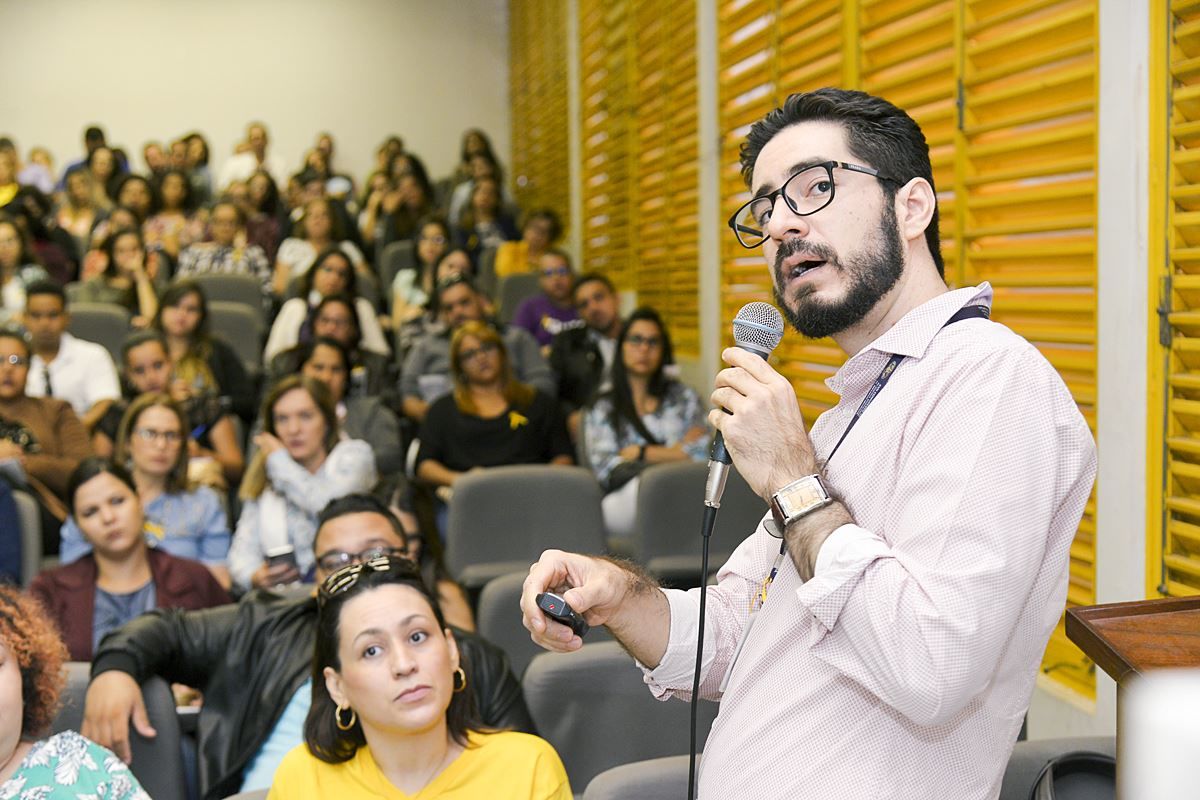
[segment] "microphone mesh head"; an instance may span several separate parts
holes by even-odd
[[[765,355],[771,353],[780,342],[784,332],[783,320],[779,311],[771,304],[759,301],[746,304],[738,313],[733,322],[733,336],[735,344],[740,347],[761,352]]]

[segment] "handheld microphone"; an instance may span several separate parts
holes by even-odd
[[[733,321],[733,334],[735,346],[753,353],[766,360],[781,341],[784,331],[783,319],[779,311],[767,302],[752,302],[742,307]],[[709,469],[705,493],[705,506],[718,509],[732,460],[724,444],[722,435],[719,430],[713,440],[710,451]]]

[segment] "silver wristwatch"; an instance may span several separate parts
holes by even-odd
[[[786,485],[773,494],[770,503],[775,529],[775,535],[781,539],[789,525],[799,519],[833,502],[819,475],[813,474],[801,478]]]

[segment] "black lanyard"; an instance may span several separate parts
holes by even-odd
[[[869,406],[887,384],[895,370],[906,357],[901,354],[893,354],[872,385],[830,454],[825,460],[826,465],[830,462],[851,430]],[[967,305],[955,313],[942,327],[967,319],[976,318],[988,319],[990,315],[990,308],[980,305]]]

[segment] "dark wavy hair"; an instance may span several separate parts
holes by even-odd
[[[20,673],[22,702],[20,738],[24,741],[35,741],[48,731],[60,707],[62,692],[66,683],[65,665],[70,657],[52,618],[36,599],[14,587],[0,584],[0,640],[16,661]]]
[[[657,445],[662,444],[646,427],[637,411],[623,357],[623,347],[634,323],[647,320],[657,326],[662,342],[660,363],[648,380],[648,392],[660,400],[665,396],[674,380],[666,374],[665,367],[674,363],[672,346],[668,331],[657,311],[648,307],[640,307],[632,312],[622,326],[617,342],[611,373],[612,386],[609,394],[611,401],[610,423],[616,433],[618,441],[622,441],[625,425],[631,426],[647,443]]]
[[[436,594],[424,581],[418,565],[406,558],[382,557],[369,563],[343,567],[329,576],[319,591],[319,608],[312,673],[312,701],[304,726],[305,743],[313,756],[328,763],[337,764],[351,760],[359,748],[367,744],[361,722],[357,720],[347,732],[338,729],[335,717],[337,706],[326,688],[324,668],[342,669],[338,651],[342,610],[348,601],[368,591],[387,585],[406,586],[415,590],[428,602],[441,633],[447,628]],[[460,691],[453,694],[445,715],[449,734],[459,745],[468,746],[467,732],[482,729],[475,706],[474,692]],[[348,573],[358,570],[358,579],[343,590],[330,594],[329,589],[344,581]],[[460,657],[460,666],[466,671],[466,662]]]
[[[928,144],[918,124],[903,110],[883,99],[863,92],[826,87],[811,92],[791,94],[781,107],[773,110],[752,125],[740,152],[741,172],[748,187],[751,182],[755,163],[765,145],[783,129],[805,122],[822,121],[841,125],[845,130],[848,149],[855,158],[898,180],[901,185],[918,176],[934,187]],[[944,276],[944,263],[941,253],[938,227],[939,219],[934,188],[935,203],[933,215],[925,232],[926,243],[940,275]],[[886,201],[891,202],[900,186],[888,181],[879,181]]]
[[[154,182],[155,190],[160,202],[160,211],[162,207],[162,186],[170,176],[178,177],[182,181],[184,192],[180,210],[185,213],[189,214],[195,211],[196,203],[195,191],[188,176],[183,170],[172,167],[156,176]]]
[[[340,304],[349,310],[353,331],[350,342],[346,345],[346,349],[353,355],[357,353],[361,343],[362,335],[361,326],[354,298],[344,293],[335,293],[322,298],[312,310],[309,318],[311,322],[310,329],[315,332],[316,321],[323,309],[330,304]]]
[[[307,302],[308,295],[312,290],[316,271],[327,259],[336,255],[342,257],[346,262],[349,268],[343,293],[354,298],[358,297],[356,269],[353,261],[347,253],[336,243],[321,250],[317,255],[311,267],[301,276],[299,285],[300,297]]]
[[[103,474],[110,474],[128,487],[136,496],[138,491],[131,475],[123,466],[95,456],[89,456],[81,461],[68,477],[66,500],[70,512],[74,517],[75,511],[75,497],[80,487],[94,478]]]
[[[143,257],[147,256],[144,238],[140,229],[123,227],[111,231],[102,244],[102,250],[106,257],[107,262],[102,274],[107,277],[114,277],[119,274],[119,270],[114,253],[117,240],[124,236],[131,235],[136,236],[139,247],[143,252]]]
[[[143,183],[149,196],[149,207],[143,217],[139,217],[139,222],[143,223],[158,212],[162,206],[156,185],[144,176],[136,173],[126,173],[116,182],[112,195],[113,201],[120,204],[120,195],[125,186],[137,182]]]

